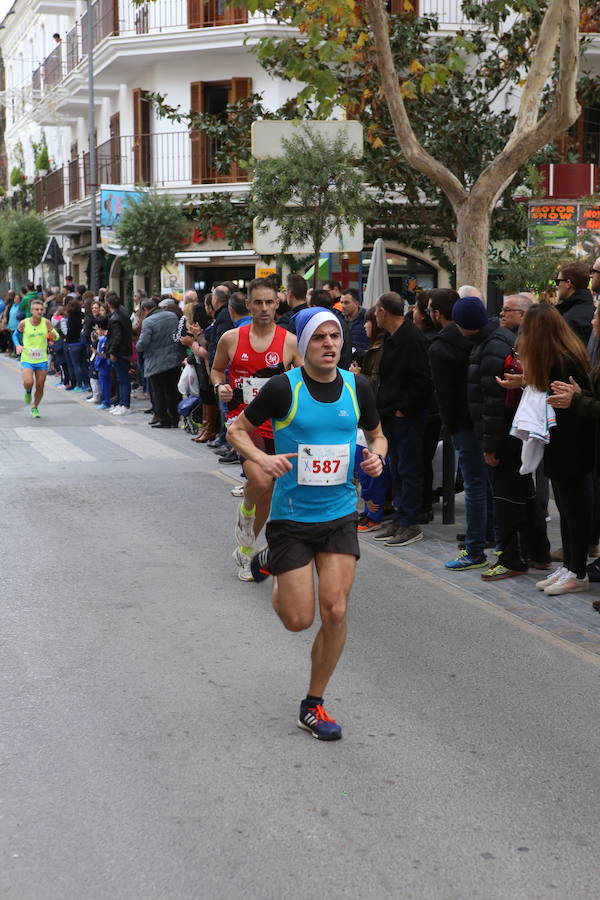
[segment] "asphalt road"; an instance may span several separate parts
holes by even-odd
[[[352,598],[349,642],[327,696],[327,707],[344,727],[343,741],[324,745],[296,727],[297,706],[306,689],[311,634],[286,634],[270,608],[269,586],[239,583],[232,563],[234,501],[224,474],[209,451],[193,445],[182,431],[150,431],[141,411],[118,421],[49,386],[38,423],[24,409],[15,365],[0,363],[0,475],[2,486],[1,667],[0,896],[4,900],[174,900],[261,898],[503,898],[593,898],[600,895],[597,843],[599,816],[599,657],[417,567],[366,539]]]

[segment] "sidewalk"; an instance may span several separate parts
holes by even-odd
[[[383,542],[374,540],[369,534],[361,535],[360,540],[397,559],[403,560],[443,582],[469,592],[481,600],[497,606],[578,646],[600,656],[600,616],[592,607],[592,601],[600,597],[600,584],[591,584],[587,593],[550,596],[535,588],[535,582],[544,577],[544,572],[533,571],[529,574],[492,583],[481,581],[481,570],[455,572],[445,569],[443,563],[458,555],[456,534],[465,531],[464,508],[464,495],[456,496],[456,525],[441,525],[441,504],[435,505],[435,520],[423,528],[424,540],[403,548],[385,547]],[[548,533],[553,551],[560,546],[559,516],[552,500],[550,506],[551,521],[548,525]],[[494,564],[495,556],[489,554],[490,565]]]

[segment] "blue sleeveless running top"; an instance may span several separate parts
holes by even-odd
[[[303,379],[301,368],[297,367],[285,373],[290,382],[293,397],[290,408],[285,418],[272,420],[276,453],[298,453],[298,457],[291,459],[293,469],[275,481],[270,519],[304,522],[327,522],[356,512],[357,498],[354,482],[354,463],[358,422],[360,417],[354,373],[337,369],[343,380],[343,386],[339,399],[333,403],[318,402],[312,396]]]

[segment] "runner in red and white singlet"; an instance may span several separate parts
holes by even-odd
[[[277,291],[264,279],[255,279],[249,286],[246,304],[252,319],[251,324],[225,332],[219,341],[210,375],[211,380],[220,400],[228,404],[227,421],[232,422],[254,398],[268,379],[302,363],[295,336],[275,324],[275,315],[278,305]],[[235,533],[237,545],[233,556],[239,568],[238,577],[244,581],[252,581],[250,566],[257,537],[268,518],[274,481],[259,465],[245,458],[242,463],[246,479],[243,500],[238,510]],[[273,436],[270,421],[253,431],[252,440],[258,448],[269,454],[274,454]]]
[[[232,400],[228,404],[227,420],[237,417],[256,396],[266,381],[274,375],[283,373],[286,369],[284,362],[284,351],[286,339],[289,333],[283,328],[276,326],[272,342],[266,350],[256,351],[252,345],[250,335],[254,323],[237,328],[238,337],[236,349],[228,369],[228,382],[233,392]],[[272,443],[273,439],[272,424],[267,422],[257,428],[253,438],[257,446],[269,453],[273,453]],[[258,435],[265,440],[265,444],[256,440]]]

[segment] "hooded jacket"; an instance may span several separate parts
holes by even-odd
[[[586,288],[584,289],[578,289],[567,299],[560,302],[556,307],[572,330],[578,335],[586,347],[587,347],[592,331],[591,321],[595,312],[592,293]]]
[[[495,454],[500,458],[509,440],[509,432],[515,409],[506,406],[506,392],[496,381],[496,376],[503,377],[507,357],[513,354],[514,335],[511,331],[499,325],[497,319],[493,319],[470,339],[474,346],[469,357],[467,394],[469,410],[474,426],[476,435],[482,447],[483,452]]]
[[[469,339],[463,336],[455,323],[449,323],[432,340],[429,347],[429,361],[440,413],[443,423],[451,432],[459,428],[472,428],[473,424],[467,401],[467,385],[469,360],[473,345]]]

